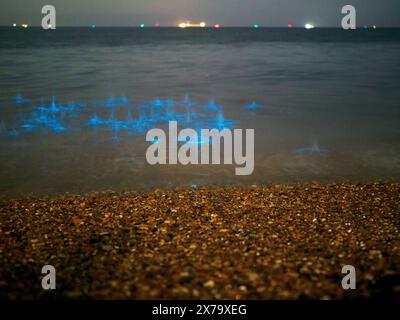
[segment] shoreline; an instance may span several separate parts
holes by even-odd
[[[103,195],[107,196],[120,195],[139,195],[143,196],[157,192],[181,192],[189,190],[199,190],[234,189],[245,191],[260,188],[264,189],[277,187],[290,188],[309,188],[313,186],[328,187],[343,185],[363,185],[367,186],[377,184],[387,184],[400,183],[400,180],[397,176],[392,178],[374,179],[375,178],[357,179],[340,179],[336,180],[324,179],[306,179],[282,180],[266,182],[255,181],[253,182],[232,182],[201,184],[194,184],[164,185],[158,186],[152,185],[133,188],[129,189],[125,188],[94,190],[90,189],[79,191],[30,192],[12,193],[0,192],[0,207],[2,202],[14,201],[54,199],[66,197],[87,197]]]
[[[4,299],[74,299],[78,298],[97,299],[336,299],[382,297],[398,297],[400,293],[400,182],[383,182],[323,184],[313,183],[289,185],[283,184],[267,186],[216,186],[135,192],[105,192],[76,195],[67,194],[15,199],[0,199],[0,297]],[[57,269],[57,290],[46,291],[41,288],[41,268],[48,263]],[[341,270],[343,265],[354,265],[357,273],[357,290],[346,290],[341,287]]]

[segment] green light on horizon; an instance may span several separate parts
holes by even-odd
[[[96,25],[92,24],[94,25],[91,25],[91,28],[96,28]]]
[[[259,24],[255,24],[254,23],[253,28],[257,29],[261,26]]]
[[[143,23],[139,25],[140,28],[144,28],[145,27],[145,23],[144,25]]]

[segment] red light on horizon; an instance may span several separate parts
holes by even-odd
[[[220,28],[221,27],[220,24],[215,24],[214,27],[216,28]]]
[[[288,28],[293,28],[293,24],[289,23],[288,26]]]
[[[157,22],[154,26],[154,27],[159,28],[160,26],[159,22],[158,24]]]

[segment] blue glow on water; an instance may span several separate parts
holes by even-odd
[[[325,154],[329,152],[325,149],[321,149],[316,142],[310,147],[303,147],[297,148],[293,151],[296,153],[301,154]]]
[[[124,131],[126,136],[136,136],[145,135],[148,130],[167,126],[169,121],[177,121],[180,127],[191,128],[197,131],[200,140],[200,129],[230,129],[234,127],[235,121],[226,118],[222,107],[216,104],[214,98],[211,98],[208,105],[203,106],[199,103],[192,101],[187,94],[182,101],[177,101],[171,98],[163,99],[155,99],[148,103],[142,103],[133,108],[128,108],[129,99],[123,96],[119,97],[110,96],[105,102],[96,102],[89,104],[73,101],[65,102],[59,101],[54,95],[46,104],[45,99],[41,99],[40,103],[31,103],[32,107],[30,114],[17,122],[16,126],[22,130],[11,131],[3,130],[3,137],[19,136],[23,133],[39,134],[48,132],[63,133],[71,130],[70,124],[77,130],[82,123],[85,127],[107,129],[113,133],[111,141],[121,141],[120,133]],[[13,100],[15,104],[31,101],[20,96]],[[98,106],[113,107],[107,116]],[[82,116],[82,110],[93,111],[89,117]],[[207,141],[197,141],[196,144],[202,144]],[[113,108],[117,106],[124,108]]]
[[[12,103],[19,105],[27,104],[31,103],[31,100],[25,98],[19,94],[17,96],[12,99]]]
[[[71,111],[72,106],[70,105],[65,106],[60,103],[57,103],[55,96],[51,100],[49,105],[47,105],[42,102],[37,106],[33,106],[33,109],[29,118],[23,119],[20,122],[19,127],[23,129],[26,133],[32,133],[41,129],[52,132],[57,133],[62,133],[68,131],[66,125],[60,122],[66,117],[67,113],[69,116],[74,115],[75,111]]]
[[[197,104],[190,100],[190,99],[189,95],[186,95],[183,102],[183,106],[191,108],[192,107],[196,107],[197,105]]]
[[[25,124],[21,124],[20,127],[24,129],[26,132],[30,132],[30,133],[35,131],[36,128],[37,130],[37,126],[33,123],[23,123]]]
[[[157,110],[162,109],[164,107],[164,103],[161,100],[157,99],[153,101],[152,104],[152,105],[156,111]]]
[[[221,109],[223,108],[215,103],[215,99],[213,98],[211,98],[209,104],[202,107],[204,111],[217,111]]]
[[[17,130],[13,129],[7,133],[7,136],[10,137],[19,137],[21,135]]]
[[[227,129],[233,129],[235,125],[235,121],[234,121],[230,119],[226,119],[223,113],[222,109],[218,110],[218,111],[216,116],[207,118],[202,121],[196,122],[195,125],[197,128],[212,129],[216,129],[220,130]]]
[[[66,132],[67,130],[67,128],[63,126],[63,125],[56,121],[55,121],[51,123],[50,123],[48,127],[54,132],[59,133]]]
[[[107,100],[102,102],[99,102],[95,105],[99,106],[108,107],[114,107],[121,106],[125,105],[129,103],[129,99],[128,98],[124,96],[120,97],[109,96]]]
[[[95,114],[93,114],[91,118],[87,121],[88,126],[95,127],[99,126],[104,124],[104,120],[101,119],[97,114],[96,112]]]
[[[254,111],[259,110],[264,108],[265,107],[261,105],[256,103],[254,101],[251,103],[246,105],[245,108],[247,110]]]
[[[166,100],[165,101],[164,103],[166,108],[172,108],[176,106],[178,104],[172,99],[170,98]]]

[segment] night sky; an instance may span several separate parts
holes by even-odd
[[[343,5],[352,4],[357,8],[357,25],[374,24],[381,26],[395,26],[400,27],[400,0],[111,0],[52,0],[48,1],[38,0],[0,0],[0,25],[6,25],[26,23],[30,25],[40,25],[42,16],[41,11],[42,5],[51,4],[57,8],[57,26],[83,26],[94,24],[101,26],[130,26],[142,23],[149,25],[160,23],[161,25],[174,26],[182,21],[189,20],[196,22],[204,21],[210,24],[219,23],[226,26],[246,26],[257,22],[263,26],[285,26],[289,23],[299,26],[309,22],[321,27],[332,26],[340,26],[341,16],[340,12]]]

